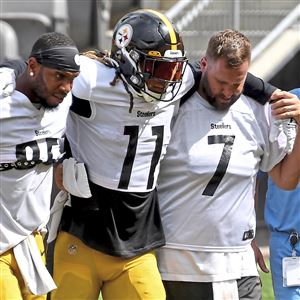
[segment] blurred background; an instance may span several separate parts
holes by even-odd
[[[228,28],[236,29],[244,33],[251,41],[253,46],[252,65],[250,71],[257,76],[284,90],[300,87],[300,5],[299,0],[210,0],[160,0],[19,0],[0,0],[0,60],[21,58],[26,60],[33,44],[40,34],[51,31],[57,31],[67,34],[74,40],[81,51],[88,49],[99,48],[110,50],[111,38],[114,25],[121,16],[130,11],[140,8],[149,8],[160,10],[172,19],[182,33],[188,58],[192,61],[199,60],[204,53],[209,38],[214,32]],[[264,225],[263,215],[265,184],[262,184],[259,191],[258,212],[258,223],[257,238],[260,245],[267,244],[268,233]]]

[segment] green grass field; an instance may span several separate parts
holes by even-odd
[[[272,285],[271,273],[266,273],[260,272],[260,275],[262,283],[262,300],[274,300],[273,290]],[[269,269],[269,260],[267,260],[266,263]]]

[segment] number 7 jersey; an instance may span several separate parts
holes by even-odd
[[[285,155],[286,140],[284,135],[278,131],[278,139],[274,142],[269,142],[270,126],[275,126],[270,119],[269,103],[263,106],[243,95],[226,111],[218,111],[196,93],[181,107],[172,130],[172,136],[167,153],[161,165],[158,183],[158,191],[161,215],[166,238],[166,248],[191,250],[195,251],[220,252],[244,251],[255,235],[255,219],[254,198],[256,175],[259,169],[266,172],[271,170]]]
[[[134,97],[132,110],[130,113],[130,97],[120,79],[114,87],[110,83],[115,75],[115,70],[86,57],[82,57],[81,72],[80,76],[75,79],[72,91],[73,95],[73,102],[67,123],[67,137],[69,141],[73,156],[77,161],[84,162],[88,171],[89,179],[96,184],[110,189],[128,192],[145,192],[153,190],[156,184],[160,161],[164,155],[170,139],[170,126],[173,115],[178,105],[178,100],[192,85],[194,81],[191,70],[187,68],[180,91],[174,100],[169,102],[155,101],[149,104],[142,98]]]

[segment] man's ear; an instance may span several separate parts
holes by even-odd
[[[37,62],[36,58],[32,57],[31,56],[28,60],[28,69],[29,75],[30,77],[34,77],[37,73],[39,73],[40,68],[40,64]]]
[[[207,61],[206,57],[202,57],[200,60],[200,67],[202,72],[206,70],[207,66]]]

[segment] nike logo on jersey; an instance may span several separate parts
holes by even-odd
[[[211,129],[231,129],[231,125],[227,125],[223,123],[221,124],[219,124],[211,123]]]
[[[242,241],[243,240],[244,241],[249,239],[253,239],[254,237],[254,230],[252,229],[249,230],[244,232],[243,237]]]
[[[153,117],[157,114],[155,112],[147,111],[148,112],[137,111],[137,117]]]
[[[50,135],[51,132],[48,130],[35,130],[36,137],[37,136],[46,135]]]

